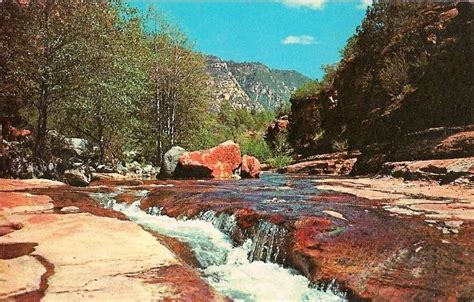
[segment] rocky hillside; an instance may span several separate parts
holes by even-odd
[[[226,61],[214,56],[207,56],[208,68],[208,72],[211,76],[211,82],[214,89],[214,93],[216,101],[216,109],[224,101],[230,101],[234,108],[243,108],[252,111],[260,111],[264,109],[273,110],[279,108],[288,101],[291,95],[296,89],[311,80],[309,78],[295,71],[279,70],[272,69],[260,63],[238,63],[231,61]]]
[[[362,24],[343,50],[343,59],[327,74],[324,82],[318,83],[293,97],[289,130],[290,140],[297,153],[307,155],[336,151],[359,149],[369,159],[373,160],[382,154],[378,163],[364,168],[359,172],[376,172],[384,161],[398,161],[418,159],[433,159],[465,156],[469,149],[465,139],[462,148],[466,153],[453,152],[442,154],[435,150],[414,151],[414,147],[420,148],[432,145],[440,149],[436,144],[420,142],[438,142],[444,146],[454,131],[466,132],[474,122],[473,90],[471,82],[474,75],[471,54],[472,47],[474,6],[466,2],[454,3],[445,2],[426,5],[405,4],[396,6],[383,3],[377,4],[370,8]]]

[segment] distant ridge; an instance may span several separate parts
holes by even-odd
[[[257,62],[249,62],[239,63],[231,61],[226,61],[214,56],[207,56],[207,69],[211,79],[214,97],[216,101],[215,106],[217,110],[223,101],[229,101],[233,108],[246,109],[250,111],[275,110],[288,102],[291,95],[297,88],[311,80],[311,79],[296,71],[272,69],[261,63]]]

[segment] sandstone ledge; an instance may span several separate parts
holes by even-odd
[[[78,301],[91,300],[102,301],[125,300],[129,301],[178,300],[208,301],[221,299],[208,284],[203,281],[195,270],[185,264],[151,234],[123,217],[101,217],[84,211],[95,208],[80,202],[75,203],[70,201],[81,197],[78,193],[68,191],[69,187],[53,182],[41,180],[28,181],[0,180],[2,190],[0,190],[0,228],[11,225],[16,226],[0,235],[0,299],[23,299],[53,301]],[[78,207],[77,213],[67,211],[61,213],[60,208],[72,205]],[[14,191],[27,190],[38,190],[37,195]],[[96,212],[103,215],[109,216],[107,212]]]
[[[437,181],[404,181],[400,179],[388,177],[381,178],[361,178],[339,179],[322,179],[314,181],[318,189],[327,190],[351,194],[360,197],[381,202],[385,210],[397,214],[412,216],[424,215],[427,219],[454,219],[474,221],[474,187],[473,183],[440,185]]]

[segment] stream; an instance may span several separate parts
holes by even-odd
[[[258,232],[254,238],[246,240],[243,244],[236,246],[229,235],[237,225],[234,215],[217,215],[213,210],[205,211],[191,220],[184,217],[177,219],[161,214],[161,208],[153,207],[146,212],[140,209],[140,199],[148,194],[148,190],[142,190],[137,193],[138,200],[130,205],[115,202],[114,197],[119,193],[91,193],[92,197],[96,199],[102,206],[124,213],[130,220],[148,229],[176,239],[187,244],[191,248],[200,264],[201,276],[219,292],[235,301],[346,301],[343,294],[327,291],[317,288],[311,284],[308,279],[292,269],[283,267],[273,262],[279,257],[279,237],[284,230],[278,228],[274,225],[265,221],[260,224]]]

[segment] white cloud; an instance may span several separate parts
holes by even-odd
[[[364,11],[367,7],[372,5],[373,4],[373,0],[360,0],[360,4],[357,7],[360,9],[364,9]]]
[[[277,0],[275,1],[280,2],[288,6],[295,7],[305,7],[316,10],[322,10],[326,1],[327,0]]]
[[[282,40],[282,44],[288,45],[293,44],[306,45],[317,44],[317,42],[313,36],[306,35],[296,36],[291,35]]]

